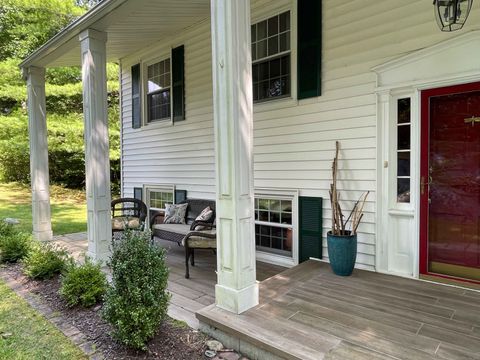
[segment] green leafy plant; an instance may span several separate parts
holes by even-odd
[[[26,233],[14,231],[6,235],[0,235],[0,262],[14,263],[26,257],[30,250],[32,246],[32,242],[31,235]],[[14,228],[10,224],[9,227]]]
[[[112,285],[107,292],[103,309],[103,317],[114,327],[113,336],[129,347],[140,349],[145,349],[146,342],[153,337],[161,322],[166,317],[170,296],[167,291],[168,269],[165,263],[165,250],[151,244],[149,232],[126,231],[121,239],[113,242],[112,247],[112,255],[110,263],[112,271]]]
[[[4,221],[0,221],[0,238],[6,237],[17,234],[19,232],[15,227],[13,224],[8,223]]]
[[[102,298],[106,291],[108,286],[107,280],[105,274],[102,272],[100,264],[95,264],[87,257],[84,264],[78,265],[73,265],[67,268],[66,275],[62,276],[62,281],[60,291],[61,296],[64,298],[69,306],[73,306],[80,305],[84,307],[89,307],[94,305]]]
[[[56,274],[60,273],[73,264],[73,260],[65,249],[61,248],[54,244],[50,243],[35,243],[35,244],[25,258],[23,262],[24,264],[24,272],[29,278],[36,279],[45,279],[53,277]]]

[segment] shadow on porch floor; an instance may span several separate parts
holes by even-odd
[[[441,359],[455,360],[466,359],[480,359],[480,292],[427,282],[359,270],[350,277],[334,276],[328,264],[310,260],[264,281],[260,285],[260,305],[240,315],[234,315],[213,306],[206,307],[197,313],[202,329],[251,358],[263,358],[272,354],[281,358],[306,360],[313,359],[357,359],[361,360],[394,359],[416,360]]]
[[[192,328],[198,328],[199,324],[197,319],[195,313],[205,307],[214,303],[214,295],[216,280],[216,257],[211,250],[195,250],[195,266],[190,268],[190,279],[184,279],[185,269],[184,261],[185,255],[184,248],[175,243],[156,239],[157,243],[161,246],[167,249],[167,263],[170,269],[168,288],[172,295],[168,314],[173,318],[187,322]],[[88,246],[86,233],[74,233],[54,237],[54,241],[61,246],[65,247],[75,258],[78,258],[86,252]],[[283,271],[286,268],[261,262],[257,262],[257,280],[262,281]]]

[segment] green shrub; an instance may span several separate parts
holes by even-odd
[[[146,342],[153,337],[161,322],[166,316],[170,296],[167,291],[168,269],[165,263],[165,250],[151,244],[149,232],[126,231],[122,239],[114,242],[112,246],[112,255],[110,264],[112,271],[112,285],[107,292],[103,309],[103,317],[114,327],[113,336],[129,347],[140,349],[145,349]]]
[[[95,264],[87,257],[84,264],[80,265],[73,265],[67,269],[66,275],[62,277],[62,282],[60,290],[60,293],[69,306],[73,306],[80,305],[84,307],[89,307],[94,305],[102,298],[106,291],[108,285],[105,274],[102,272],[100,264]]]
[[[54,244],[50,243],[37,243],[32,248],[23,261],[24,265],[24,272],[29,278],[36,279],[45,279],[53,277],[56,274],[60,273],[73,264],[73,260],[65,249],[61,248]]]
[[[14,232],[5,236],[0,234],[0,262],[5,262],[14,263],[26,257],[30,250],[32,246],[32,242],[31,235],[26,233],[18,232]]]
[[[6,237],[17,234],[19,232],[17,228],[12,224],[8,223],[4,221],[0,221],[0,238],[5,237]]]

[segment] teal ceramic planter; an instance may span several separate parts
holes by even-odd
[[[328,254],[332,270],[336,275],[345,276],[349,276],[353,271],[355,265],[357,254],[357,235],[333,235],[329,231],[327,235]]]

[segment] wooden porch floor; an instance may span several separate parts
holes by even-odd
[[[190,268],[190,279],[185,279],[184,252],[184,248],[174,243],[156,239],[156,242],[167,250],[167,263],[170,269],[168,288],[172,295],[168,313],[173,318],[187,322],[192,328],[198,328],[198,322],[195,313],[206,306],[213,304],[216,280],[216,257],[211,250],[196,250],[195,255],[195,266]],[[55,237],[55,242],[61,246],[65,247],[75,258],[81,257],[86,251],[88,246],[86,233],[78,233],[76,234],[69,234]],[[260,262],[257,262],[257,280],[262,281],[285,270],[284,267],[277,266]]]
[[[363,359],[367,360],[386,359],[403,359],[408,360],[423,359],[480,359],[480,292],[415,280],[358,270],[350,277],[335,276],[326,263],[308,261],[262,282],[260,286],[261,301],[259,306],[240,315],[235,315],[212,306],[200,310],[197,315],[200,321],[235,338],[232,343],[227,345],[238,349],[256,347],[282,358],[293,359]]]

